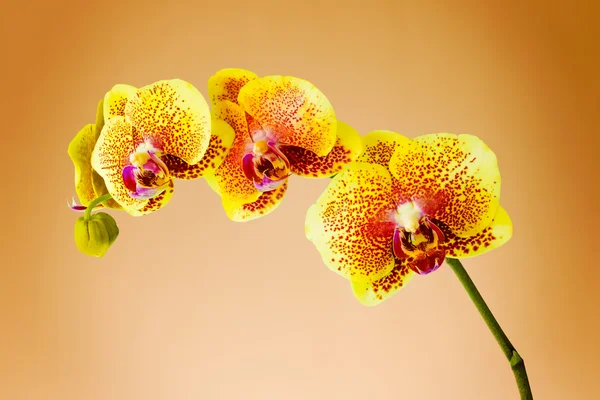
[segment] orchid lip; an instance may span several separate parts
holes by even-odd
[[[131,196],[136,199],[145,200],[155,197],[164,191],[170,183],[170,174],[168,168],[164,162],[158,157],[156,149],[147,149],[145,145],[140,145],[137,152],[132,154],[130,157],[132,164],[125,167],[122,172],[123,181],[125,186],[129,191]]]
[[[416,225],[411,225],[411,230],[399,225],[394,231],[392,242],[392,248],[394,256],[398,259],[404,259],[413,258],[409,263],[409,267],[415,272],[422,275],[431,273],[439,268],[442,264],[445,258],[446,251],[439,247],[445,240],[445,236],[442,230],[428,216],[422,216]]]
[[[275,189],[282,185],[285,181],[287,179],[284,179],[272,180],[265,176],[264,176],[261,182],[260,183],[254,182],[255,187],[260,191],[263,192],[267,192]]]
[[[437,270],[443,264],[445,257],[445,250],[435,250],[431,252],[426,254],[419,258],[414,262],[409,265],[412,270],[417,273],[421,275],[426,275]]]
[[[254,183],[255,188],[262,192],[267,192],[275,189],[284,183],[291,174],[289,161],[285,155],[278,147],[276,142],[262,140],[254,143],[253,151],[244,155],[242,159],[242,166],[245,176]]]
[[[130,193],[131,196],[137,199],[142,200],[146,200],[155,197],[164,191],[168,186],[168,181],[167,183],[160,187],[152,188],[138,188],[136,192],[134,192]]]

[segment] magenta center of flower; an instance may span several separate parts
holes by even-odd
[[[290,163],[287,157],[281,152],[276,143],[262,139],[254,142],[252,151],[244,156],[242,161],[244,173],[248,179],[252,180],[256,188],[262,192],[273,190],[283,184],[290,175]]]
[[[150,199],[160,194],[168,187],[170,180],[170,176],[168,168],[159,156],[160,152],[156,149],[146,144],[141,144],[130,157],[131,166],[130,164],[123,169],[122,174],[125,186],[129,189],[131,196],[138,199]]]
[[[415,272],[419,274],[428,274],[436,270],[440,267],[444,260],[446,252],[438,246],[445,241],[445,236],[441,229],[427,216],[422,213],[418,206],[411,202],[402,204],[397,210],[396,215],[396,222],[397,226],[394,231],[393,242],[393,251],[396,258],[401,259],[413,258],[409,264],[410,268]]]

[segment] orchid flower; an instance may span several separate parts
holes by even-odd
[[[223,69],[209,79],[209,95],[213,108],[213,116],[228,123],[235,132],[235,138],[228,153],[219,167],[204,176],[210,185],[221,196],[223,206],[229,218],[235,221],[247,221],[267,214],[275,209],[281,202],[287,189],[288,177],[293,174],[311,178],[322,178],[332,176],[357,157],[362,149],[362,143],[358,134],[353,128],[337,120],[333,108],[325,95],[309,82],[298,78],[286,76],[269,76],[260,78],[252,72],[240,69]]]
[[[506,211],[499,205],[500,175],[495,154],[477,137],[469,135],[435,134],[424,135],[411,140],[390,131],[376,131],[364,136],[365,150],[358,159],[335,177],[318,200],[308,211],[306,221],[306,235],[316,246],[329,268],[350,280],[353,291],[358,300],[366,305],[376,305],[393,295],[415,275],[426,275],[438,269],[446,257],[463,258],[480,255],[505,243],[512,236],[512,223]]]
[[[160,81],[138,89],[129,85],[117,84],[108,92],[100,103],[95,124],[86,125],[73,140],[69,147],[69,154],[75,166],[76,190],[81,203],[84,209],[96,198],[109,194],[112,199],[101,203],[110,208],[121,208],[131,215],[138,216],[158,210],[170,201],[174,188],[174,179],[196,179],[220,164],[233,140],[233,130],[223,121],[212,119],[206,102],[198,90],[185,81],[175,79]]]

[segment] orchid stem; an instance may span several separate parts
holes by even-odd
[[[88,206],[85,211],[84,218],[86,221],[89,220],[91,213],[92,210],[99,204],[112,198],[112,196],[108,193],[98,198],[97,198],[91,202]]]
[[[510,364],[512,370],[515,377],[519,392],[522,400],[533,400],[533,396],[531,390],[528,377],[525,366],[524,361],[512,344],[502,329],[460,261],[458,259],[446,258],[446,261],[455,273],[460,281],[498,343]]]

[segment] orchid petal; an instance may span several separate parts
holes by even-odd
[[[295,146],[281,146],[281,152],[285,154],[290,163],[292,172],[297,175],[310,178],[320,178],[333,176],[349,163],[357,158],[362,151],[363,147],[360,135],[350,126],[338,120],[337,125],[337,140],[335,145],[331,151],[325,156],[318,156],[314,152]]]
[[[249,221],[266,215],[270,213],[276,209],[282,201],[287,190],[287,180],[284,180],[282,184],[273,190],[264,193],[254,202],[243,204],[237,204],[230,202],[227,199],[223,199],[223,206],[229,218],[234,221],[239,222]]]
[[[333,108],[325,95],[309,82],[295,77],[277,76],[270,76],[249,81],[240,91],[238,98],[239,103],[247,113],[251,115],[264,130],[265,135],[270,139],[276,139],[280,145],[290,145],[300,147],[313,152],[320,156],[326,156],[332,149],[336,141],[337,122]]]
[[[209,145],[211,133],[211,121],[209,108],[200,92],[193,85],[178,79],[159,81],[138,89],[135,95],[125,104],[125,114],[127,122],[133,125],[145,141],[150,143],[164,154],[172,155],[180,158],[188,164],[196,164],[201,160]]]
[[[160,158],[167,166],[172,176],[178,179],[187,179],[185,180],[196,179],[205,176],[209,171],[213,171],[221,165],[232,145],[235,137],[235,133],[231,127],[224,121],[213,118],[211,123],[212,127],[211,132],[211,137],[208,148],[202,159],[198,163],[190,165],[178,157],[171,155],[164,155]]]
[[[357,281],[375,281],[384,277],[395,267],[392,246],[392,241],[395,227],[389,216],[394,204],[392,197],[392,181],[388,171],[382,166],[364,163],[353,163],[334,177],[324,192],[313,206],[308,211],[306,219],[306,235],[315,245],[321,254],[325,263],[329,268],[347,278]]]
[[[404,136],[395,132],[383,130],[375,130],[362,137],[364,147],[363,151],[357,159],[357,161],[381,165],[388,169],[390,161],[395,151],[410,142],[410,140]]]
[[[208,92],[211,103],[214,106],[222,101],[229,101],[238,104],[238,96],[242,87],[250,81],[258,78],[258,76],[252,72],[243,69],[233,68],[226,69],[222,69],[209,79],[208,84]]]
[[[445,233],[446,240],[442,247],[447,249],[447,256],[454,258],[467,258],[483,254],[489,251],[499,247],[508,241],[512,236],[513,226],[509,215],[502,207],[498,207],[496,214],[491,224],[475,235],[465,238],[457,236],[447,230]]]
[[[89,205],[91,201],[96,198],[96,194],[92,185],[92,174],[91,155],[97,140],[94,134],[95,124],[88,124],[80,131],[70,143],[68,149],[68,153],[74,165],[75,171],[75,189],[80,202],[84,206]]]
[[[260,197],[261,192],[256,189],[252,180],[248,179],[245,174],[242,163],[243,157],[251,151],[252,146],[252,142],[247,130],[247,124],[244,111],[237,105],[229,101],[222,101],[213,108],[213,113],[215,118],[223,120],[232,127],[235,132],[235,138],[231,147],[225,158],[221,164],[214,172],[205,176],[211,186],[217,186],[222,197],[229,202],[236,204],[245,204],[254,202]]]
[[[128,101],[133,98],[136,94],[137,89],[131,85],[121,84],[117,84],[112,87],[111,90],[106,93],[104,97],[103,111],[104,119],[107,120],[116,116],[125,116],[125,107]]]
[[[489,226],[498,208],[500,189],[500,175],[495,154],[479,138],[469,135],[434,134],[417,137],[396,150],[390,162],[390,171],[397,180],[396,191],[400,196],[402,201],[413,201],[428,216],[444,223],[452,229],[453,233],[461,237],[469,237]]]
[[[125,184],[123,177],[123,169],[129,165],[129,156],[141,141],[139,135],[130,124],[126,122],[124,117],[115,116],[107,121],[102,131],[92,154],[91,161],[92,166],[97,173],[102,177],[108,191],[117,202],[123,207],[126,212],[132,214],[144,207],[147,201],[135,199],[130,195],[130,191]]]
[[[396,293],[410,281],[415,274],[407,265],[407,260],[398,260],[391,272],[379,279],[371,282],[362,280],[351,280],[352,289],[355,296],[361,303],[367,306],[376,306]]]

